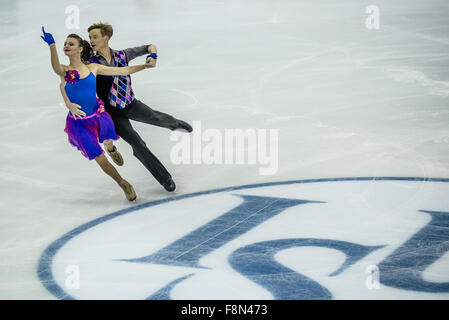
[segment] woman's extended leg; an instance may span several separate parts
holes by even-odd
[[[101,155],[95,158],[95,160],[99,165],[103,171],[118,183],[119,185],[123,190],[125,194],[127,199],[130,201],[132,201],[136,199],[136,194],[131,184],[130,184],[125,180],[123,179],[115,168],[107,159],[104,154],[101,154]]]

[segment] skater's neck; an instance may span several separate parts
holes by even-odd
[[[104,57],[109,64],[111,60],[111,50],[109,46],[105,46],[107,47],[101,48],[101,49],[97,51],[97,53]]]
[[[81,59],[80,56],[76,56],[76,57],[73,56],[69,58],[70,62],[70,66],[74,68],[74,69],[78,69],[83,66],[84,66],[84,64]]]

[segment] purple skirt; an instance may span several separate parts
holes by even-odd
[[[90,160],[92,160],[104,153],[104,152],[100,144],[109,139],[117,140],[119,137],[116,132],[111,116],[106,112],[98,112],[90,116],[75,120],[70,113],[67,115],[66,122],[66,126],[64,130],[68,136],[68,141],[81,152],[84,156]]]

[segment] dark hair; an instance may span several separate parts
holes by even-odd
[[[113,34],[113,29],[111,25],[107,23],[100,22],[92,25],[88,28],[88,32],[89,32],[94,29],[100,29],[102,36],[108,36],[110,40]]]
[[[85,40],[82,39],[79,35],[75,34],[71,34],[66,37],[74,38],[78,40],[79,44],[82,48],[83,49],[81,53],[81,59],[82,61],[86,61],[90,59],[93,55],[93,50],[89,42]]]

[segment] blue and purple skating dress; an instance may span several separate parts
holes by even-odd
[[[80,105],[87,116],[75,120],[71,113],[67,114],[65,131],[68,135],[68,140],[71,144],[79,149],[84,156],[90,160],[94,159],[104,153],[100,143],[110,139],[116,140],[119,138],[115,130],[114,124],[109,114],[104,109],[104,105],[102,101],[96,97],[96,79],[92,71],[86,78],[79,78],[79,73],[75,70],[71,70],[66,73],[65,81],[66,80],[65,90],[70,101]]]

